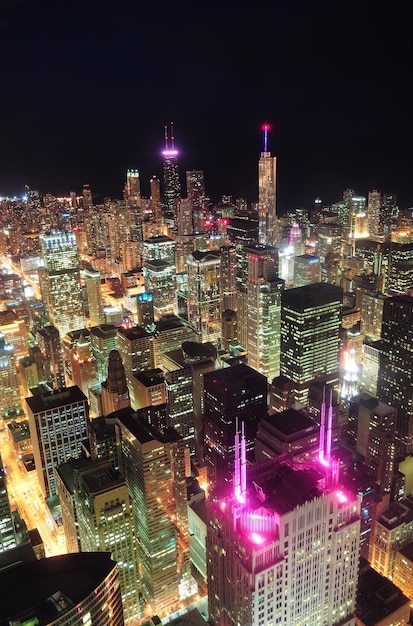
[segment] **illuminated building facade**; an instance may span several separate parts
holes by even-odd
[[[165,378],[168,426],[172,426],[183,436],[185,443],[193,454],[195,450],[194,402],[193,401],[193,382],[191,364],[189,360],[185,360],[182,349],[180,350],[174,350],[164,354],[163,361],[163,365],[165,372]]]
[[[169,143],[167,128],[165,125],[165,148],[162,153],[163,157],[164,191],[164,199],[165,213],[168,218],[172,219],[176,219],[176,210],[177,204],[181,195],[181,190],[178,166],[178,151],[175,147],[174,143],[173,124],[171,124],[171,137]]]
[[[321,282],[321,271],[320,258],[312,255],[303,254],[305,255],[300,255],[294,257],[294,287],[300,287],[309,284]]]
[[[96,362],[96,367],[97,381],[100,382],[106,380],[107,375],[109,354],[111,350],[118,350],[118,341],[117,328],[111,324],[102,324],[90,329],[90,337],[92,353]]]
[[[43,276],[41,282],[43,301],[50,321],[59,331],[61,338],[70,330],[84,328],[85,322],[80,282],[79,260],[74,233],[61,231],[40,235],[41,252],[44,265]]]
[[[221,262],[221,277],[220,281],[221,303],[221,307],[222,311],[228,310],[237,311],[237,262],[236,247],[233,245],[220,246]]]
[[[398,452],[402,454],[413,450],[413,381],[412,377],[413,361],[413,297],[407,296],[394,296],[385,300],[383,308],[382,331],[381,340],[378,344],[380,354],[377,392],[378,398],[387,404],[397,409],[396,430],[396,437]]]
[[[59,389],[65,385],[65,377],[61,343],[59,331],[57,327],[50,325],[38,330],[36,334],[36,338],[43,358],[42,364],[44,376],[43,380],[51,384],[54,389]]]
[[[201,342],[219,343],[221,338],[221,296],[220,291],[221,269],[221,257],[218,251],[204,252],[194,251],[187,259],[188,273],[188,322],[198,331]]]
[[[264,150],[261,154],[258,166],[258,174],[259,196],[258,204],[259,222],[259,243],[263,245],[275,245],[277,242],[277,225],[276,202],[276,157],[272,157],[270,152],[267,149],[267,135],[269,128],[266,124],[263,129],[264,131]]]
[[[18,542],[17,540],[16,531],[7,490],[6,480],[4,468],[0,454],[0,554],[16,547]]]
[[[117,419],[116,427],[120,450],[121,472],[125,478],[132,501],[137,534],[136,545],[141,575],[140,579],[141,591],[145,605],[145,614],[157,614],[161,617],[171,612],[180,598],[179,584],[186,575],[189,562],[189,543],[186,490],[184,442],[181,436],[173,429],[167,429],[164,434],[128,408],[113,414]]]
[[[236,454],[233,496],[230,492],[219,502],[209,501],[209,523],[207,531],[207,560],[209,615],[212,624],[222,626],[265,626],[306,626],[310,624],[353,625],[359,560],[360,525],[360,500],[340,485],[325,480],[321,464],[315,462],[311,469],[296,469],[284,456],[246,469],[244,436],[237,436],[235,446],[240,451]]]
[[[193,217],[191,221],[192,230],[196,232],[204,232],[205,209],[204,211],[205,190],[204,173],[202,170],[186,171],[186,183],[188,200],[189,200]]]
[[[281,326],[281,373],[291,379],[294,384],[295,399],[304,404],[306,403],[310,382],[317,378],[333,385],[338,383],[339,332],[341,321],[342,288],[324,283],[318,283],[283,291],[282,295]]]
[[[154,319],[158,320],[162,316],[175,313],[176,306],[175,302],[176,282],[176,272],[175,263],[172,264],[165,260],[158,259],[146,260],[143,269],[145,284],[145,291],[153,296]]]
[[[156,322],[156,330],[152,338],[152,343],[154,363],[155,368],[163,368],[163,354],[173,350],[180,349],[184,342],[197,341],[199,338],[196,330],[187,323],[180,317],[173,315],[169,315],[162,318]]]
[[[370,234],[373,236],[377,235],[381,235],[384,231],[384,223],[381,222],[380,216],[382,200],[381,197],[381,191],[373,190],[368,193],[367,212],[369,227]]]
[[[153,359],[151,345],[151,336],[141,327],[136,326],[131,328],[118,327],[118,349],[125,371],[131,406],[136,407],[136,401],[134,391],[133,376],[135,373],[153,368]]]
[[[390,247],[389,274],[387,288],[387,292],[391,294],[397,293],[402,294],[413,288],[413,242],[407,243],[400,243],[392,242]]]
[[[73,386],[54,392],[43,392],[39,390],[34,396],[26,398],[26,410],[29,422],[30,434],[32,440],[37,477],[43,497],[47,498],[56,494],[55,468],[56,466],[80,455],[82,441],[87,438],[88,408],[87,398],[77,386]]]
[[[103,302],[101,287],[101,275],[99,271],[95,270],[91,267],[88,267],[80,272],[85,284],[87,296],[88,310],[89,326],[95,326],[104,323]]]
[[[106,416],[117,410],[130,406],[130,400],[126,376],[121,357],[118,350],[112,350],[109,354],[107,380],[101,383],[102,403],[102,414]]]
[[[0,332],[4,335],[6,343],[11,344],[14,348],[14,357],[16,360],[22,357],[27,356],[28,352],[27,331],[26,322],[22,319],[19,318],[15,311],[11,310],[0,311]]]
[[[139,575],[137,557],[135,546],[135,531],[132,505],[125,480],[106,461],[94,461],[74,471],[74,499],[80,544],[80,552],[105,552],[110,553],[112,559],[118,563],[119,580],[125,624],[134,623],[141,617],[139,598]]]
[[[13,347],[11,344],[6,343],[4,334],[0,333],[0,387],[1,391],[0,396],[0,418],[4,418],[8,419],[16,416],[22,413],[22,409],[20,397],[19,385]]]

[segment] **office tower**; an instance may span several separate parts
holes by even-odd
[[[193,170],[191,171],[186,171],[186,183],[188,199],[190,203],[193,219],[193,231],[198,232],[204,232],[205,208],[204,210],[205,191],[204,172],[201,170]]]
[[[125,409],[116,414],[117,437],[119,442],[121,472],[125,478],[132,501],[136,527],[136,546],[140,570],[141,593],[145,604],[145,611],[163,616],[171,612],[179,599],[179,585],[186,575],[189,561],[189,545],[186,492],[184,442],[182,438],[174,429],[168,429],[164,434],[145,420],[139,417],[130,409]]]
[[[141,327],[136,326],[131,328],[118,327],[118,349],[125,371],[130,400],[130,405],[135,409],[136,403],[133,381],[133,375],[138,372],[149,369],[154,368],[151,344],[151,336]]]
[[[68,463],[59,468],[59,475],[64,475],[67,481],[73,484],[74,516],[79,538],[79,552],[107,552],[118,565],[119,579],[125,623],[135,623],[141,618],[138,587],[139,583],[139,575],[137,557],[135,547],[135,535],[134,520],[131,501],[125,481],[118,472],[106,461],[89,461],[83,464]],[[74,521],[63,518],[65,529],[68,522]]]
[[[161,226],[163,220],[162,211],[162,207],[160,189],[160,183],[159,179],[154,175],[150,180],[150,191],[151,189],[150,203],[152,210],[154,220],[157,225]]]
[[[193,389],[193,380],[190,360],[185,358],[182,348],[164,353],[163,360],[163,366],[165,373],[165,378],[167,413],[167,425],[173,427],[181,434],[184,439],[185,444],[190,450],[193,455],[195,451],[195,435],[194,412]]]
[[[259,422],[267,413],[267,380],[263,375],[244,364],[241,364],[204,374],[204,425],[205,461],[207,465],[208,481],[208,492],[217,496],[228,492],[228,485],[232,482],[234,461],[234,439],[237,421],[245,423],[245,431],[247,451],[251,459],[253,455],[254,442]]]
[[[315,378],[334,385],[338,383],[339,373],[339,333],[341,318],[342,289],[333,285],[322,283],[318,283],[283,291],[281,298],[282,305],[281,314],[281,373],[293,381],[295,399],[303,404],[307,401],[309,385]]]
[[[194,232],[192,207],[190,199],[186,198],[187,199],[181,199],[177,202],[176,215],[176,231],[178,236],[183,236],[190,235]]]
[[[352,398],[348,412],[348,421],[347,434],[354,448],[363,458],[367,466],[371,469],[376,484],[379,488],[381,493],[390,492],[393,481],[396,446],[394,442],[396,419],[396,409],[367,394],[361,394]]]
[[[236,311],[227,309],[221,312],[221,342],[223,350],[228,350],[230,346],[238,344],[238,328],[237,315]]]
[[[413,359],[413,297],[407,296],[394,296],[384,300],[381,341],[377,343],[380,352],[379,363],[380,361],[377,390],[377,397],[387,404],[397,409],[396,428],[396,444],[398,454],[410,453],[413,449],[413,381],[412,377]]]
[[[284,411],[293,407],[295,402],[294,397],[294,382],[285,376],[281,375],[273,379],[269,387],[269,414],[278,413]]]
[[[90,346],[90,332],[86,329],[71,331],[65,335],[62,341],[63,355],[63,360],[66,383],[67,387],[78,383],[74,381],[74,375],[73,366],[76,356],[76,348],[79,341],[82,343],[87,342]]]
[[[180,349],[184,342],[196,342],[199,338],[195,329],[189,325],[186,321],[179,317],[174,315],[169,315],[162,318],[156,322],[156,329],[152,337],[152,344],[154,364],[154,368],[162,368],[163,364],[162,358],[165,353],[173,350]]]
[[[254,219],[232,218],[228,220],[227,233],[228,238],[231,243],[242,247],[256,244],[258,240],[258,222]]]
[[[363,291],[361,299],[361,309],[360,330],[363,335],[371,341],[376,341],[380,340],[382,323],[383,309],[385,297],[381,294],[377,292],[373,292]]]
[[[381,219],[384,225],[384,229],[385,233],[389,232],[392,226],[396,224],[399,210],[397,200],[397,194],[387,193],[382,193],[382,203],[380,215]]]
[[[163,370],[159,368],[155,368],[135,373],[133,377],[134,395],[135,399],[136,411],[152,406],[164,405],[166,402],[166,392],[164,376]]]
[[[171,265],[175,265],[175,244],[174,240],[166,236],[157,236],[151,237],[142,242],[142,260],[144,264],[148,261],[155,260],[162,260],[167,262]]]
[[[233,311],[237,311],[237,261],[236,248],[234,245],[220,246],[221,264],[220,289],[221,297],[221,310],[224,311],[228,309]]]
[[[321,271],[320,258],[312,255],[305,254],[303,255],[295,256],[294,261],[294,287],[300,287],[309,284],[317,283],[321,282]]]
[[[258,202],[259,224],[259,243],[263,245],[275,245],[277,242],[277,226],[276,203],[276,157],[271,157],[271,153],[267,149],[267,137],[269,126],[264,124],[264,150],[261,154],[258,166],[258,171],[259,197]]]
[[[227,490],[226,496],[219,502],[209,502],[209,523],[207,531],[207,559],[209,616],[214,625],[234,626],[238,624],[245,626],[265,625],[306,626],[310,624],[349,625],[354,623],[359,554],[360,528],[360,500],[341,485],[327,480],[321,481],[320,463],[315,462],[310,469],[297,469],[283,457],[246,469],[244,437],[238,437],[233,490]]]
[[[151,326],[154,322],[154,315],[153,296],[150,292],[136,295],[136,321],[137,325],[145,329]]]
[[[392,241],[390,247],[389,272],[387,288],[387,292],[391,294],[402,294],[413,288],[413,242],[407,243],[397,243]]]
[[[178,166],[178,150],[175,149],[173,123],[171,123],[171,138],[169,142],[167,125],[165,128],[165,148],[162,153],[163,157],[164,191],[164,198],[165,214],[169,219],[176,219],[176,209],[181,193]]]
[[[125,199],[129,207],[137,207],[141,208],[142,203],[141,200],[140,179],[138,170],[132,169],[127,171],[125,189]]]
[[[22,357],[27,356],[28,352],[27,331],[27,326],[25,321],[19,318],[15,311],[11,310],[4,311],[0,311],[0,332],[4,335],[6,343],[11,344],[14,348],[14,357],[16,360]]]
[[[36,361],[31,354],[30,356],[19,359],[18,363],[18,367],[20,379],[22,387],[22,395],[25,397],[29,395],[31,388],[38,386],[39,382],[39,370]]]
[[[10,505],[7,489],[5,473],[3,464],[0,454],[0,554],[15,548],[17,546],[18,542],[14,520]]]
[[[9,419],[22,414],[22,410],[17,372],[13,346],[5,341],[4,333],[0,333],[0,419]]]
[[[59,331],[57,327],[50,325],[38,330],[36,334],[36,338],[43,358],[43,364],[42,362],[44,376],[43,380],[50,383],[54,389],[59,389],[65,385],[65,378],[62,354],[62,350]]]
[[[321,263],[324,263],[328,254],[334,255],[334,258],[339,259],[340,257],[341,248],[342,230],[339,224],[331,223],[322,223],[317,226],[318,240],[318,255],[320,258]]]
[[[117,328],[111,324],[102,324],[90,329],[90,336],[92,353],[96,361],[97,382],[102,382],[107,379],[108,362],[110,350],[118,350],[118,339]]]
[[[89,326],[97,326],[104,322],[103,303],[103,299],[101,289],[101,273],[90,266],[81,271],[81,275],[84,281],[86,288],[88,311]]]
[[[145,292],[153,294],[154,316],[156,320],[165,315],[174,314],[176,307],[175,301],[176,279],[175,265],[159,259],[147,260],[144,266]]]
[[[201,342],[219,343],[221,336],[221,299],[220,288],[221,266],[221,257],[218,251],[204,252],[195,251],[187,258],[188,276],[188,321],[198,332]]]
[[[128,272],[138,267],[140,267],[141,263],[141,242],[132,240],[129,234],[125,240],[121,242],[121,250],[123,270],[124,272]]]
[[[71,330],[85,327],[82,297],[80,284],[79,261],[74,233],[61,231],[40,235],[41,251],[44,267],[41,284],[43,299],[51,325],[55,326],[62,337]]]
[[[15,624],[53,624],[79,626],[90,624],[94,626],[123,626],[124,621],[117,563],[113,561],[108,553],[80,553],[63,555],[19,564],[0,573],[0,584],[3,591],[2,606],[2,615],[7,616],[7,622]]]
[[[289,453],[298,461],[308,461],[309,457],[313,458],[317,455],[319,448],[319,426],[309,417],[291,408],[290,409],[267,416],[261,419],[258,427],[257,436],[255,442],[255,460],[259,463],[265,462],[272,458],[276,458],[282,454]]]
[[[391,502],[387,510],[381,513],[374,525],[372,531],[370,563],[375,570],[386,577],[393,578],[397,552],[409,544],[413,541],[413,509],[411,498],[403,500]]]
[[[367,212],[368,217],[370,234],[374,236],[381,235],[384,231],[384,223],[381,222],[380,215],[382,202],[381,197],[381,191],[373,190],[368,193]]]
[[[84,184],[83,187],[82,195],[83,203],[83,209],[86,213],[87,212],[93,207],[92,192],[89,184]]]
[[[82,440],[87,437],[88,405],[86,397],[76,385],[53,392],[44,392],[38,388],[36,395],[26,398],[26,408],[33,448],[37,476],[42,493],[45,498],[56,495],[55,472],[55,467],[71,458],[76,458],[80,456]]]
[[[97,382],[96,367],[96,362],[91,352],[90,341],[89,337],[85,338],[82,333],[73,351],[72,359],[73,385],[77,385],[87,397],[89,388]]]
[[[112,350],[109,354],[107,380],[101,383],[102,403],[102,414],[106,416],[117,410],[130,406],[130,400],[125,371],[120,354],[118,350]]]

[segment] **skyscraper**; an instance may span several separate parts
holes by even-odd
[[[43,275],[40,282],[42,290],[43,299],[50,322],[58,329],[61,337],[71,330],[83,328],[85,323],[80,283],[79,260],[75,236],[72,232],[58,231],[40,235],[41,252],[44,265]]]
[[[188,273],[188,321],[198,332],[202,342],[220,343],[221,334],[221,296],[220,292],[221,258],[220,253],[216,251],[206,252],[194,251],[187,259]]]
[[[413,381],[412,377],[413,361],[413,297],[407,296],[395,296],[385,300],[383,307],[382,330],[381,340],[378,344],[380,353],[380,363],[377,388],[378,398],[387,404],[397,409],[396,424],[396,438],[397,454],[411,453],[413,449]]]
[[[232,482],[234,461],[234,440],[237,421],[245,423],[246,446],[248,454],[252,455],[254,444],[259,422],[267,413],[267,380],[263,375],[244,364],[239,364],[231,367],[209,372],[204,375],[204,426],[205,460],[207,466],[208,476],[209,492],[218,496],[224,493],[228,493],[228,485]]]
[[[141,573],[141,590],[147,614],[157,613],[160,617],[170,613],[179,600],[179,585],[186,574],[189,561],[189,542],[187,512],[184,444],[183,439],[174,429],[168,429],[163,433],[128,408],[113,414],[117,419],[117,436],[120,443],[120,459],[121,471],[126,481],[133,505],[137,535],[136,545]]]
[[[22,411],[16,365],[14,355],[14,349],[12,345],[5,342],[5,336],[0,332],[0,387],[1,391],[0,396],[0,419],[4,418],[8,419],[20,414]]]
[[[76,385],[56,392],[43,392],[39,389],[36,395],[26,398],[26,407],[34,454],[37,476],[42,493],[45,498],[56,495],[55,467],[71,458],[77,458],[80,454],[82,440],[87,439],[88,405],[86,397]]]
[[[101,383],[102,399],[102,411],[105,416],[117,410],[130,406],[130,401],[125,370],[118,350],[112,350],[109,354],[107,380]]]
[[[87,296],[89,322],[90,326],[97,326],[100,324],[104,323],[103,302],[101,287],[101,273],[90,266],[82,270],[81,274],[85,283]]]
[[[277,241],[277,226],[276,203],[276,157],[272,157],[267,148],[267,140],[269,127],[266,123],[263,127],[264,135],[264,150],[261,154],[258,167],[259,189],[258,211],[259,215],[259,243],[264,245],[268,244],[275,245]]]
[[[203,170],[192,170],[186,172],[186,182],[188,199],[190,203],[192,212],[192,219],[193,217],[192,225],[195,232],[204,232],[204,222],[205,218],[204,209],[205,189],[204,174]]]
[[[118,340],[119,352],[126,375],[127,384],[130,398],[130,404],[134,409],[136,406],[133,379],[134,373],[153,368],[153,358],[151,346],[151,336],[141,327],[136,326],[131,328],[118,328]]]
[[[311,469],[297,469],[283,457],[256,466],[246,471],[245,442],[236,437],[236,457],[233,489],[219,502],[209,502],[209,524],[207,530],[207,559],[209,614],[212,623],[217,626],[267,626],[352,625],[354,621],[359,555],[360,527],[360,500],[338,484],[323,480],[317,462]]]
[[[165,148],[162,153],[164,158],[163,164],[164,182],[164,197],[165,213],[168,218],[175,219],[176,215],[176,209],[181,193],[178,166],[178,151],[175,147],[174,138],[173,123],[171,123],[171,133],[170,144],[169,142],[167,125],[165,128]]]
[[[339,333],[341,318],[342,289],[336,286],[325,283],[318,283],[283,291],[281,299],[282,303],[281,316],[281,373],[293,381],[295,399],[305,405],[308,395],[309,384],[315,379],[337,385],[339,377]]]

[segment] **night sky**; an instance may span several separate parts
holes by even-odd
[[[160,151],[163,147],[163,126],[173,120],[182,176],[186,169],[204,169],[207,193],[216,201],[223,193],[257,199],[257,162],[262,146],[261,123],[270,122],[269,150],[278,157],[278,206],[280,212],[299,206],[310,207],[317,194],[327,203],[339,200],[344,189],[351,187],[364,196],[373,188],[398,194],[401,208],[413,206],[412,164],[412,41],[406,3],[394,1],[388,3],[296,0],[243,2],[163,2],[139,0],[87,1],[0,0],[1,97],[0,102],[0,195],[22,194],[25,185],[58,195],[80,190],[89,182],[97,201],[105,195],[121,198],[126,169],[139,168],[144,196],[149,194],[149,177],[162,174]]]

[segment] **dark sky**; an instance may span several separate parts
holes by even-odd
[[[406,2],[323,1],[319,0],[188,2],[181,0],[163,2],[140,0],[66,0],[0,0],[1,97],[0,102],[0,194],[22,193],[24,184],[57,194],[80,191],[83,183],[89,182],[95,195],[121,197],[126,168],[139,168],[144,195],[149,193],[149,176],[162,175],[161,156],[164,124],[174,120],[176,143],[181,151],[181,174],[187,169],[204,169],[208,195],[217,201],[223,193],[255,199],[257,195],[257,160],[262,149],[261,124],[272,123],[268,147],[278,158],[278,205],[281,212],[297,206],[309,207],[317,194],[326,202],[337,201],[348,186],[365,195],[372,188],[398,193],[401,207],[413,206],[412,171],[412,40]]]

